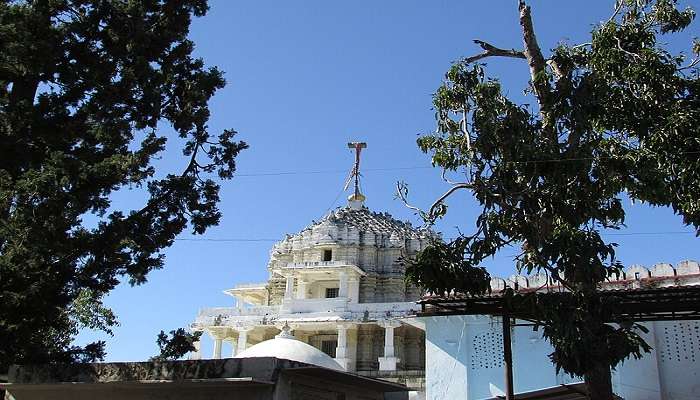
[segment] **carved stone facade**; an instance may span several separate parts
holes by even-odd
[[[348,205],[335,210],[296,234],[288,235],[272,247],[268,264],[269,278],[265,283],[239,285],[224,292],[237,298],[237,307],[203,309],[192,325],[193,330],[207,331],[215,341],[213,358],[221,357],[221,341],[231,341],[238,352],[249,346],[271,338],[279,332],[282,325],[289,324],[295,337],[331,355],[345,370],[374,376],[384,373],[397,379],[403,370],[413,377],[422,376],[425,364],[425,335],[423,330],[408,323],[407,317],[415,314],[420,293],[417,288],[407,285],[404,279],[405,268],[399,259],[412,256],[425,247],[435,235],[430,230],[417,229],[384,213],[371,212],[360,200],[351,197]]]

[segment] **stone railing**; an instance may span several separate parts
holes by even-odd
[[[279,315],[280,306],[255,306],[251,307],[242,308],[230,307],[218,307],[201,309],[196,317],[195,324],[198,325],[211,326],[226,325],[227,320],[249,317],[259,318],[261,317],[268,316],[273,317]]]
[[[211,326],[257,325],[271,323],[280,319],[304,318],[305,314],[317,316],[322,314],[350,321],[372,321],[404,317],[413,315],[421,308],[416,302],[386,303],[349,303],[346,298],[333,298],[331,299],[293,299],[280,306],[258,306],[247,308],[221,307],[201,309],[193,325],[194,328],[203,328]]]
[[[295,262],[291,262],[286,264],[285,268],[290,268],[294,269],[301,268],[327,267],[338,267],[351,266],[356,264],[350,262],[342,261],[334,260],[336,261],[315,261]]]
[[[233,289],[245,289],[266,287],[268,283],[266,282],[260,282],[256,283],[246,283],[236,284]]]
[[[282,307],[283,312],[294,313],[307,313],[330,312],[343,312],[347,310],[348,298],[343,298],[337,297],[335,298],[322,298],[300,299],[284,299]]]
[[[415,302],[402,302],[398,303],[351,303],[348,308],[352,315],[352,320],[379,320],[383,319],[404,317],[413,315],[420,310],[420,306]]]

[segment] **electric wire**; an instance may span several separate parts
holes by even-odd
[[[347,173],[347,169],[336,169],[334,170],[322,170],[300,171],[286,171],[242,173],[236,173],[235,177],[256,177],[273,176],[296,175],[332,174]],[[534,160],[506,160],[499,162],[502,164],[523,164],[534,163],[571,162],[620,159],[619,157],[581,157],[579,158],[545,159]],[[386,171],[413,170],[424,169],[435,169],[438,167],[430,166],[409,166],[405,167],[364,168],[363,171],[377,172]],[[692,155],[700,153],[700,151],[689,151],[685,152],[679,152],[674,154]]]
[[[347,170],[339,170],[292,171],[285,171],[254,173],[241,173],[234,175],[238,177],[256,177],[273,176],[296,175],[328,174],[337,173],[347,173]],[[176,238],[175,241],[208,242],[276,242],[280,239],[254,238],[247,239],[243,238]],[[695,234],[695,232],[687,231],[665,231],[661,232],[601,232],[601,234],[609,236],[630,236],[653,235],[664,235]],[[612,159],[615,157],[584,157],[580,158],[574,158],[538,160],[503,161],[503,163],[536,163],[559,162],[568,162],[587,161],[605,159]],[[363,171],[391,171],[404,170],[433,169],[436,167],[430,166],[415,166],[411,167],[401,167],[367,168]],[[338,193],[330,206],[326,209],[325,213],[331,210],[339,198],[345,191],[343,187]],[[689,151],[687,152],[680,152],[676,154],[700,154],[700,151]],[[446,238],[449,240],[455,238]]]
[[[176,241],[208,242],[276,242],[281,239],[255,238],[250,239],[238,238],[175,238]],[[613,233],[601,232],[602,235],[619,236],[625,236],[662,235],[672,235],[691,234],[695,234],[695,232],[689,231],[661,231],[659,232],[625,232]],[[449,240],[456,238],[445,238]]]

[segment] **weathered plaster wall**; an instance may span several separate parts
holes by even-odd
[[[128,363],[102,363],[71,365],[14,366],[10,369],[6,400],[90,400],[94,399],[111,400],[149,400],[210,400],[222,399],[259,400],[304,400],[308,399],[327,400],[385,400],[385,390],[398,390],[378,381],[322,369],[318,369],[311,373],[303,373],[310,365],[294,361],[272,358],[246,358],[240,359]],[[391,399],[407,399],[408,394],[403,387]]]

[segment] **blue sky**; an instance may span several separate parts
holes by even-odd
[[[94,332],[83,332],[76,342],[83,343],[97,339],[108,340],[108,361],[142,360],[158,353],[154,338],[159,331],[188,326],[201,307],[230,306],[233,300],[221,292],[237,283],[265,281],[269,247],[287,233],[297,232],[332,208],[344,204],[346,195],[339,193],[354,158],[345,143],[354,139],[368,142],[369,147],[363,154],[363,186],[370,209],[389,212],[399,219],[420,221],[394,197],[395,183],[401,179],[410,185],[412,202],[425,208],[447,187],[414,142],[418,135],[435,129],[431,97],[452,61],[480,51],[471,39],[482,39],[503,48],[521,48],[516,1],[334,1],[237,1],[215,0],[208,15],[195,21],[191,33],[197,55],[223,70],[228,83],[211,101],[211,131],[234,128],[251,147],[238,157],[238,176],[222,184],[222,223],[206,232],[204,241],[185,233],[167,252],[165,269],[151,273],[148,283],[139,287],[119,286],[105,301],[118,315],[121,323],[113,338]],[[700,259],[699,242],[680,221],[670,210],[628,204],[627,229],[609,238],[620,244],[618,255],[626,265]],[[563,40],[572,43],[586,42],[593,24],[610,17],[614,1],[531,1],[536,32],[544,52]],[[488,74],[499,77],[511,97],[522,102],[533,102],[522,94],[529,76],[523,60],[504,59],[488,61]],[[467,192],[451,197],[449,214],[437,227],[447,236],[454,235],[457,227],[467,233],[478,210]],[[164,173],[181,170],[183,163],[174,137],[158,166]],[[493,275],[505,276],[513,273],[512,249],[485,264]],[[123,191],[114,196],[116,206],[136,207],[144,201],[139,191]],[[697,23],[685,34],[667,37],[670,49],[688,50],[691,34],[697,34]],[[680,3],[700,10],[700,0]],[[207,337],[202,351],[210,353]]]

